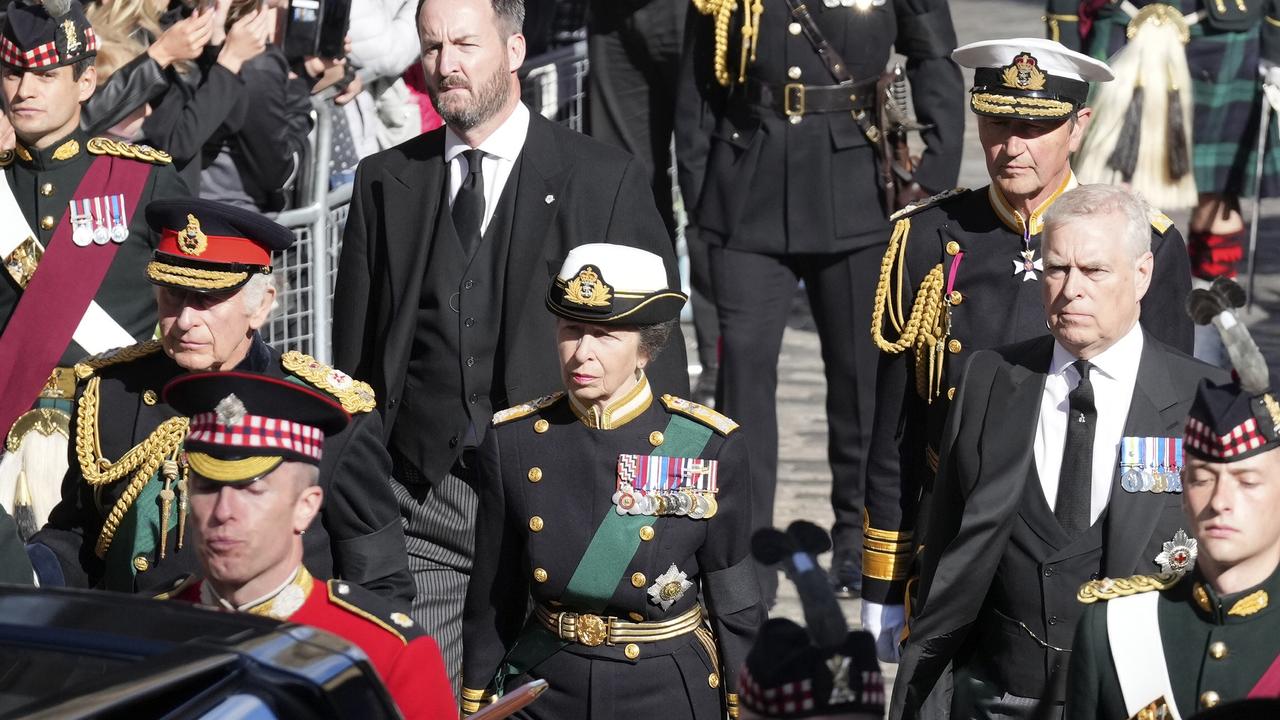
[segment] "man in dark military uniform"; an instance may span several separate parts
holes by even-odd
[[[194,549],[205,579],[184,581],[162,594],[226,611],[243,612],[318,627],[347,639],[363,650],[407,719],[435,720],[456,717],[457,709],[438,646],[407,616],[408,602],[394,603],[346,580],[316,581],[304,559],[303,534],[314,527],[326,494],[319,484],[321,458],[334,448],[326,439],[344,431],[350,416],[336,400],[296,381],[237,371],[183,374],[164,387],[163,400],[188,421],[183,456],[189,469]]]
[[[954,56],[963,66],[976,68],[970,107],[978,117],[979,134],[992,184],[976,191],[954,190],[898,214],[890,244],[882,263],[872,327],[874,341],[881,351],[872,449],[868,464],[864,565],[863,623],[886,639],[895,638],[903,622],[902,604],[909,565],[918,539],[917,520],[928,522],[928,490],[937,469],[939,440],[950,403],[970,353],[1046,335],[1041,293],[1044,267],[1040,252],[1044,215],[1060,195],[1077,185],[1068,160],[1089,125],[1090,109],[1085,106],[1090,81],[1108,81],[1112,76],[1106,65],[1046,39],[1019,38],[973,43],[957,50]],[[1155,275],[1142,302],[1140,322],[1153,338],[1190,354],[1193,326],[1181,308],[1191,283],[1183,239],[1165,215],[1153,212],[1150,233]],[[896,639],[881,645],[882,659],[892,661]]]
[[[1280,697],[1280,513],[1280,405],[1269,386],[1267,365],[1255,347],[1234,355],[1239,379],[1229,383],[1201,382],[1185,425],[1182,506],[1195,539],[1182,536],[1164,547],[1174,570],[1194,564],[1194,572],[1097,580],[1080,588],[1079,601],[1094,604],[1086,609],[1078,627],[1071,660],[1066,709],[1067,720],[1187,717],[1198,711],[1243,698]],[[1227,322],[1218,324],[1248,340],[1243,324]],[[1219,306],[1202,318],[1206,322],[1222,310]],[[1228,347],[1242,348],[1223,332]]]
[[[596,242],[572,249],[547,291],[546,305],[558,318],[557,342],[565,390],[496,413],[480,450],[475,564],[468,589],[464,625],[463,711],[474,712],[493,693],[509,689],[522,673],[551,685],[523,717],[533,719],[612,718],[630,714],[680,720],[737,717],[737,673],[764,613],[750,551],[751,481],[744,441],[735,422],[701,405],[666,394],[656,398],[646,374],[655,353],[662,348],[686,298],[670,286],[660,255],[630,247]]]
[[[381,442],[381,426],[370,387],[297,352],[279,353],[257,335],[274,302],[270,252],[286,250],[294,241],[291,232],[255,213],[219,203],[194,199],[157,201],[148,206],[145,219],[163,237],[145,274],[156,287],[161,338],[93,357],[75,366],[80,382],[72,426],[72,467],[63,481],[63,499],[51,515],[48,525],[31,539],[37,565],[63,577],[41,577],[42,583],[145,592],[165,587],[197,566],[185,532],[191,491],[181,456],[187,420],[158,397],[164,383],[185,373],[239,369],[291,380],[335,397],[355,418],[348,428],[327,439],[319,482],[326,495],[325,506],[305,537],[308,568],[319,577],[340,577],[386,596],[408,601],[414,595],[398,513],[389,485],[390,459]],[[58,563],[39,563],[52,550]]]
[[[57,489],[63,468],[67,414],[75,382],[69,367],[88,354],[128,345],[152,336],[156,305],[140,274],[157,242],[142,216],[142,208],[153,199],[183,197],[189,194],[164,153],[102,138],[89,138],[79,128],[81,105],[94,91],[97,40],[78,0],[53,0],[47,5],[17,1],[10,3],[0,40],[0,69],[7,112],[17,138],[16,149],[0,153],[7,184],[0,191],[0,256],[6,272],[0,282],[0,432],[18,431],[9,438],[11,450],[0,470],[0,502],[10,507],[15,495],[32,498],[37,528],[57,500]],[[35,442],[37,459],[13,450],[29,431],[54,442]],[[17,423],[40,397],[39,408]]]
[[[703,182],[690,218],[710,250],[709,266],[723,345],[716,407],[742,421],[755,472],[755,526],[772,526],[777,467],[776,368],[782,337],[799,279],[804,283],[821,340],[827,386],[828,452],[833,478],[835,581],[850,594],[860,583],[858,531],[862,520],[863,482],[874,400],[876,352],[866,341],[876,275],[888,230],[890,208],[882,175],[891,171],[879,157],[881,134],[876,114],[876,87],[893,51],[907,56],[907,73],[926,148],[911,191],[921,197],[953,186],[958,174],[963,130],[962,81],[958,66],[948,58],[956,38],[946,0],[831,0],[827,2],[694,0],[702,23],[689,26],[704,108],[682,110],[680,122],[701,122],[709,114],[715,119]],[[776,573],[761,576],[768,600],[775,594]]]

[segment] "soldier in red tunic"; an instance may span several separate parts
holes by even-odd
[[[163,400],[190,418],[184,465],[190,487],[190,509],[197,554],[206,579],[184,582],[165,595],[229,611],[240,611],[318,627],[347,639],[364,650],[406,718],[455,718],[458,711],[438,647],[400,608],[358,585],[341,580],[315,581],[303,564],[302,535],[322,505],[324,493],[316,481],[325,436],[341,431],[350,419],[339,404],[296,383],[253,373],[218,372],[185,375],[166,385]]]

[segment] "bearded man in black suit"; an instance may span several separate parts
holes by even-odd
[[[946,717],[1029,718],[1042,702],[1056,706],[1048,716],[1060,716],[1073,631],[1083,609],[1075,597],[1082,583],[1101,576],[1120,577],[1162,569],[1161,547],[1186,526],[1177,476],[1183,423],[1201,377],[1223,380],[1226,374],[1162,344],[1139,325],[1140,303],[1152,280],[1150,209],[1141,198],[1122,188],[1090,184],[1065,193],[1050,209],[1045,220],[1043,301],[1051,335],[972,356],[948,417],[922,556],[920,589],[893,694],[890,718]],[[951,664],[954,696],[947,700],[947,664]]]
[[[461,615],[472,559],[476,505],[474,453],[495,410],[561,387],[552,318],[542,307],[546,285],[571,247],[605,241],[637,246],[660,255],[668,268],[676,268],[673,246],[655,206],[645,170],[632,157],[532,114],[521,102],[517,70],[525,57],[523,0],[421,0],[417,18],[427,85],[446,126],[370,157],[359,165],[339,266],[333,325],[335,364],[371,384],[379,397],[417,594],[412,615],[440,644],[456,690],[461,657]],[[649,376],[658,393],[684,394],[689,391],[683,340],[677,331]]]

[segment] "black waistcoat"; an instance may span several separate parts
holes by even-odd
[[[452,222],[447,194],[440,204],[418,307],[418,319],[406,378],[403,404],[389,444],[412,463],[429,481],[441,478],[465,447],[478,445],[494,409],[509,404],[503,389],[501,319],[507,260],[512,231],[515,194],[523,161],[517,159],[482,239],[470,258],[466,257]]]
[[[1070,650],[1076,624],[1085,607],[1075,599],[1080,585],[1099,576],[1103,555],[1102,548],[1106,511],[1089,529],[1073,540],[1066,535],[1047,502],[1033,461],[1008,543],[970,639],[969,667],[977,675],[996,684],[1002,690],[1023,697],[1049,697],[1059,702],[1063,701],[1069,653],[1053,649]],[[1051,678],[1055,680],[1053,687],[1047,687]]]

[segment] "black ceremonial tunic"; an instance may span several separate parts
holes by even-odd
[[[708,520],[677,516],[657,517],[650,532],[641,529],[636,551],[613,582],[612,597],[595,600],[605,607],[599,614],[630,622],[671,620],[696,607],[701,591],[714,640],[710,647],[694,633],[629,648],[622,643],[594,646],[571,643],[528,669],[528,677],[548,679],[551,688],[518,717],[563,719],[622,717],[624,713],[668,719],[724,717],[721,692],[736,693],[736,676],[764,614],[749,556],[750,518],[750,479],[746,452],[734,423],[698,405],[701,416],[693,419],[713,429],[699,457],[718,460],[718,512]],[[498,415],[479,452],[480,476],[475,562],[468,591],[464,628],[464,687],[484,690],[526,626],[530,600],[552,611],[593,612],[581,602],[565,596],[565,590],[604,517],[613,513],[619,454],[661,455],[673,412],[649,391],[646,379],[615,406],[635,408],[615,418],[604,414],[604,429],[588,426],[561,393]],[[674,565],[694,585],[665,611],[649,597],[649,588]]]

